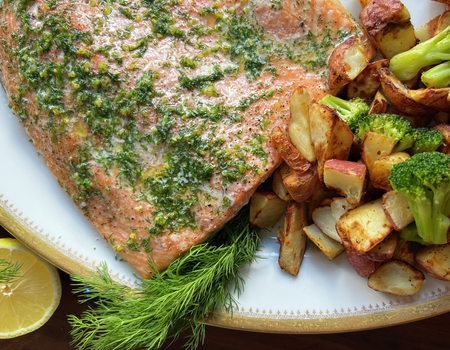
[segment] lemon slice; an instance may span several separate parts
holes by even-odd
[[[0,339],[4,339],[16,337],[30,332],[42,326],[51,316],[59,304],[61,296],[61,287],[59,275],[57,269],[33,253],[17,240],[8,238],[4,239],[0,239],[0,258],[15,263],[23,264],[19,271],[20,277],[9,284],[0,284]]]

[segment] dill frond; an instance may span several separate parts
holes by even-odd
[[[15,263],[10,262],[3,259],[0,259],[0,283],[2,284],[6,284],[13,283],[16,279],[20,277],[19,271],[23,264]]]
[[[229,288],[234,285],[234,293],[239,295],[244,285],[244,279],[238,268],[255,260],[260,239],[255,228],[250,227],[248,220],[248,207],[242,211],[208,242],[194,246],[187,253],[176,260],[163,272],[156,272],[150,280],[139,279],[139,288],[130,288],[116,283],[110,278],[106,265],[103,265],[98,274],[90,277],[73,276],[75,293],[82,293],[83,302],[90,300],[97,300],[95,308],[91,308],[79,317],[69,315],[69,322],[72,326],[72,336],[78,349],[106,350],[111,349],[124,349],[129,350],[138,348],[159,349],[169,339],[176,340],[183,331],[190,329],[192,333],[185,344],[188,349],[195,349],[205,339],[205,320],[218,306],[231,313],[237,302],[233,297]],[[83,293],[87,288],[91,290],[89,294]]]

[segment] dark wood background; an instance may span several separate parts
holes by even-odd
[[[374,330],[348,333],[312,335],[267,334],[225,329],[207,326],[205,343],[198,350],[220,350],[233,349],[240,350],[255,349],[262,350],[285,349],[317,350],[322,349],[344,350],[351,349],[377,350],[392,349],[407,350],[416,349],[433,350],[450,349],[450,312],[424,320],[393,327]],[[67,315],[72,314],[79,316],[86,309],[86,305],[78,303],[78,297],[72,294],[69,276],[60,271],[62,286],[62,298],[59,307],[47,323],[39,329],[31,333],[12,339],[0,340],[0,350],[61,350],[76,349],[71,345],[70,326],[67,321]],[[182,349],[183,339],[179,339],[178,341],[168,346],[168,350]],[[0,238],[11,236],[0,226]]]

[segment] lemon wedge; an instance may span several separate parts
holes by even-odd
[[[23,264],[19,271],[19,277],[9,284],[0,284],[0,339],[4,339],[16,337],[31,332],[42,326],[51,316],[59,304],[61,296],[61,285],[59,275],[57,269],[33,253],[16,239],[0,239],[0,258],[13,263]]]

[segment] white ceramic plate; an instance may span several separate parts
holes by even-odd
[[[271,332],[311,333],[348,331],[380,327],[424,318],[450,310],[450,284],[434,279],[427,275],[420,293],[413,297],[401,298],[376,292],[368,288],[366,279],[359,277],[343,255],[331,262],[310,242],[298,276],[292,277],[280,269],[277,262],[279,247],[276,243],[276,231],[279,225],[273,231],[262,233],[264,246],[261,252],[262,259],[243,269],[247,276],[245,291],[238,299],[240,304],[239,309],[234,311],[234,317],[218,312],[211,318],[210,323],[226,327],[243,328]],[[133,285],[135,269],[117,258],[115,253],[78,209],[50,172],[23,130],[10,111],[4,91],[0,89],[0,222],[12,233],[52,263],[69,272],[83,273],[87,270],[95,270],[101,261],[106,261],[113,277],[121,283]],[[417,28],[431,18],[442,12],[445,5],[430,1],[403,0],[411,13],[413,23]],[[361,8],[357,0],[343,0],[343,4],[357,17]]]

